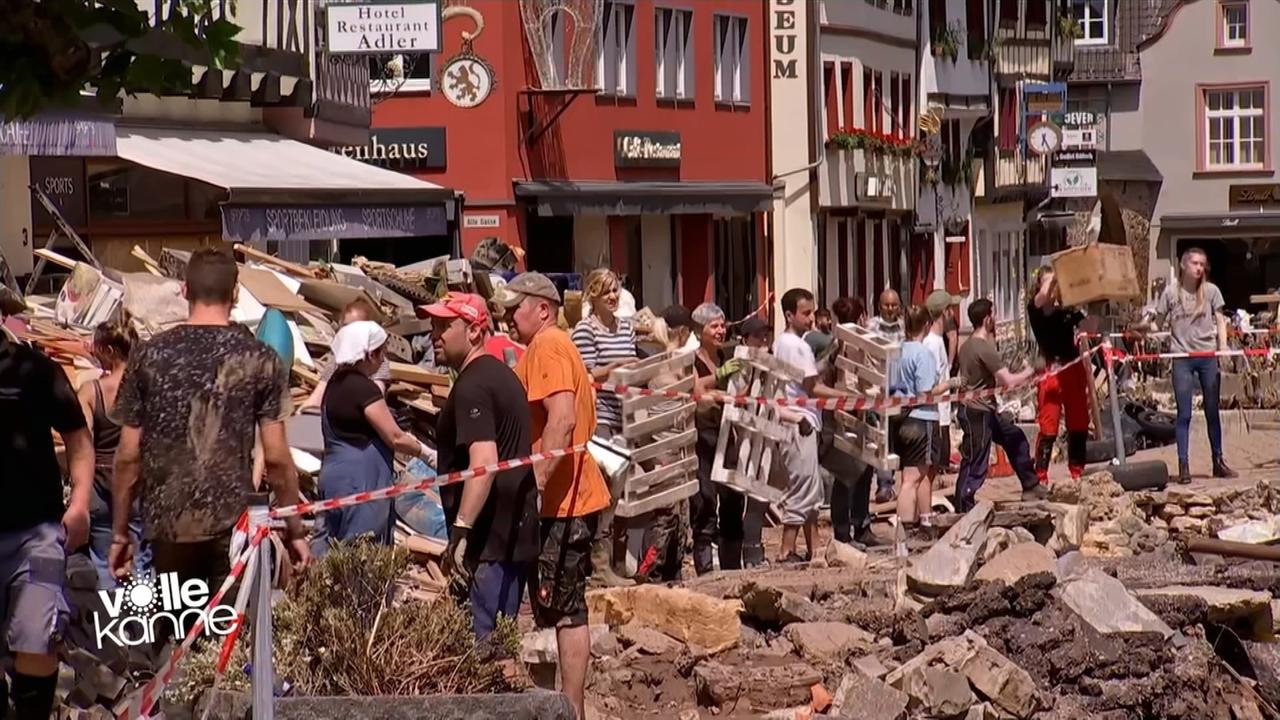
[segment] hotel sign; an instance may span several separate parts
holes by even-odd
[[[435,1],[402,0],[394,2],[365,2],[350,4],[329,4],[325,9],[327,16],[327,42],[326,49],[329,54],[363,54],[422,53],[440,52],[441,46],[440,3]]]
[[[680,166],[681,156],[681,140],[679,132],[661,131],[631,131],[619,130],[614,132],[614,143],[615,165],[619,167],[661,167],[674,168]]]
[[[1229,201],[1231,205],[1253,205],[1280,206],[1280,184],[1249,184],[1245,185],[1230,185],[1229,190]]]
[[[392,169],[444,169],[447,165],[446,142],[446,129],[442,127],[421,127],[417,128],[375,129],[370,131],[370,138],[368,144],[357,146],[330,146],[331,151],[349,158]]]

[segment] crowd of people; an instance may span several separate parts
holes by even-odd
[[[435,449],[399,427],[386,401],[388,335],[359,302],[344,311],[321,382],[302,408],[320,413],[325,455],[317,486],[321,500],[391,486],[395,455],[419,457],[443,474],[609,440],[622,432],[621,399],[593,386],[652,352],[686,349],[695,353],[697,492],[684,507],[655,513],[666,563],[660,579],[678,579],[687,524],[697,574],[766,563],[761,533],[767,507],[712,479],[723,406],[714,400],[747,366],[730,351],[734,342],[771,354],[798,372],[784,390],[787,398],[843,398],[833,362],[840,349],[834,326],[862,325],[902,345],[884,389],[895,396],[1009,388],[1029,382],[1034,369],[1010,370],[995,347],[995,312],[989,300],[972,300],[966,310],[972,333],[961,343],[954,313],[961,300],[940,289],[910,308],[888,289],[869,320],[860,299],[840,298],[827,312],[807,289],[790,289],[781,298],[783,329],[776,335],[759,314],[732,322],[716,304],[666,308],[651,337],[640,338],[617,273],[601,268],[585,280],[584,318],[567,332],[561,325],[563,296],[552,280],[534,271],[518,275],[491,300],[456,291],[421,310],[431,319],[433,357],[456,378],[435,429]],[[230,318],[238,293],[237,265],[215,249],[192,253],[183,286],[190,317],[144,344],[121,325],[98,328],[91,347],[102,376],[75,392],[60,367],[39,351],[0,334],[0,460],[19,478],[0,512],[0,607],[12,656],[13,699],[20,719],[49,717],[56,678],[56,645],[69,613],[62,592],[68,552],[87,551],[106,590],[134,572],[173,573],[217,587],[230,571],[227,545],[261,473],[279,506],[299,501],[298,481],[284,426],[291,414],[288,370],[279,355]],[[956,509],[968,510],[987,476],[992,444],[1002,446],[1025,492],[1041,494],[1064,409],[1070,474],[1081,474],[1088,427],[1088,365],[1081,360],[1080,333],[1091,326],[1081,311],[1061,306],[1052,272],[1043,269],[1027,298],[1027,314],[1047,370],[1038,387],[1040,433],[1033,458],[1027,438],[989,393],[960,402],[919,404],[871,422],[884,423],[901,470],[876,469],[838,447],[833,413],[797,403],[779,411],[793,434],[782,446],[781,468],[787,475],[778,563],[802,563],[816,555],[818,510],[829,501],[835,541],[864,545],[880,542],[871,529],[870,501],[897,501],[897,522],[906,534],[932,534],[934,480],[950,466],[953,424],[960,430]],[[623,489],[612,483],[589,452],[547,458],[440,489],[449,531],[443,565],[470,606],[477,639],[488,637],[500,616],[516,616],[526,591],[537,626],[556,629],[562,688],[582,715],[590,642],[585,591],[589,581],[628,585],[613,566],[614,510]],[[1180,282],[1160,295],[1147,319],[1167,318],[1175,350],[1191,352],[1226,348],[1221,292],[1208,280],[1204,253],[1193,249],[1182,256]],[[284,545],[299,570],[335,543],[363,537],[392,542],[392,503],[383,500],[323,514],[309,538],[297,517],[288,520]],[[1216,357],[1174,360],[1180,481],[1189,480],[1188,435],[1193,383],[1201,384],[1216,477],[1234,477],[1222,457]],[[66,503],[50,430],[64,440],[71,490]],[[0,709],[7,703],[8,685],[0,682]]]

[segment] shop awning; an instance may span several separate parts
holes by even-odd
[[[1160,231],[1189,231],[1208,236],[1231,236],[1245,234],[1259,236],[1280,235],[1280,211],[1268,211],[1247,210],[1221,213],[1170,213],[1159,216]]]
[[[746,214],[769,210],[773,195],[773,187],[764,183],[742,182],[699,182],[515,181],[515,194],[517,198],[533,201],[538,215],[602,214],[615,215],[662,214]]]
[[[1098,176],[1100,180],[1121,181],[1162,182],[1163,176],[1144,150],[1125,150],[1121,151],[1102,151],[1097,153],[1097,162]]]
[[[269,133],[235,132],[172,128],[120,127],[117,132],[117,156],[153,169],[198,180],[228,190],[228,200],[222,207],[224,240],[246,242],[254,240],[304,240],[444,235],[447,231],[445,203],[455,197],[452,191],[404,174],[368,165],[332,152]]]

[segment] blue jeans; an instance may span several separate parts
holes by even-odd
[[[475,570],[470,590],[470,601],[474,633],[477,641],[483,640],[494,631],[499,613],[513,619],[518,615],[526,577],[529,570],[527,562],[480,562]]]
[[[1179,464],[1188,464],[1189,432],[1192,414],[1194,383],[1198,380],[1203,396],[1204,413],[1213,460],[1218,461],[1222,459],[1222,432],[1219,412],[1220,392],[1220,372],[1217,358],[1185,358],[1173,360],[1173,386],[1177,407],[1176,440]]]

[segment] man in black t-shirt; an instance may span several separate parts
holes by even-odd
[[[1077,362],[1062,370],[1048,375],[1039,384],[1037,396],[1039,432],[1036,447],[1035,467],[1040,483],[1047,484],[1049,467],[1061,417],[1065,408],[1068,439],[1068,459],[1069,471],[1073,479],[1079,479],[1085,465],[1089,423],[1089,406],[1088,395],[1089,373],[1085,363]],[[1045,267],[1037,271],[1034,293],[1027,303],[1028,319],[1048,369],[1056,370],[1079,357],[1076,335],[1078,326],[1086,319],[1083,313],[1060,305],[1055,278],[1051,269]]]
[[[58,669],[57,643],[70,615],[63,593],[68,553],[87,542],[94,464],[92,442],[77,398],[63,370],[40,351],[14,341],[0,327],[0,469],[0,487],[5,501],[0,506],[0,627],[6,632],[0,641],[12,654],[13,699],[18,718],[51,717]],[[56,429],[65,444],[72,488],[69,504],[64,509],[62,480],[51,434]],[[0,669],[0,716],[8,708],[8,689]]]
[[[478,295],[451,292],[446,298],[423,309],[432,317],[432,336],[436,359],[459,373],[437,422],[438,466],[442,474],[532,455],[531,415],[525,387],[510,368],[484,350],[490,326],[486,304]],[[452,576],[467,586],[477,641],[492,633],[499,613],[514,619],[518,613],[525,579],[540,550],[537,488],[531,466],[527,465],[491,474],[487,473],[461,483],[441,487],[441,496],[450,529],[444,564]]]

